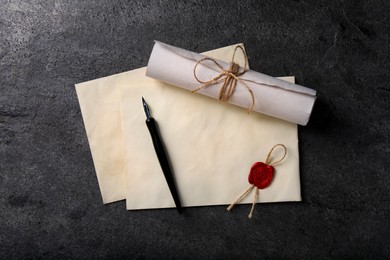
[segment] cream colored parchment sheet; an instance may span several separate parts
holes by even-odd
[[[301,201],[297,125],[275,118],[257,113],[247,114],[243,108],[222,104],[202,95],[192,94],[185,90],[167,85],[157,81],[152,84],[145,84],[141,86],[122,86],[122,120],[125,145],[126,196],[127,210],[174,207],[174,203],[155,153],[149,133],[145,123],[145,115],[140,97],[146,98],[153,116],[158,123],[159,129],[169,155],[180,198],[183,206],[199,206],[229,204],[249,186],[247,178],[251,165],[258,161],[264,161],[268,152],[275,144],[282,143],[288,148],[288,155],[281,165],[275,166],[276,174],[271,186],[260,191],[259,202]],[[252,203],[252,196],[248,196],[240,203]]]
[[[103,201],[103,203],[108,203],[118,201],[126,198],[126,185],[124,167],[124,146],[120,107],[120,88],[123,87],[129,88],[146,84],[152,88],[157,81],[145,76],[146,71],[146,67],[86,82],[76,84],[76,90],[89,143],[97,177]],[[234,45],[203,53],[209,56],[222,60],[229,60],[236,45]],[[126,111],[124,115],[129,115],[132,111]],[[245,62],[240,57],[242,64]]]

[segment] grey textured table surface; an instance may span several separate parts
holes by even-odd
[[[170,258],[174,259],[267,258],[317,259],[354,257],[363,258],[390,258],[389,194],[390,176],[390,141],[390,49],[390,1],[170,1],[35,1],[0,0],[0,259],[27,258],[84,259],[117,258]],[[248,206],[239,206],[229,214],[223,206],[190,208],[181,216],[174,210],[153,210],[126,212],[124,201],[103,206],[74,86],[77,83],[145,66],[155,39],[198,52],[240,42],[246,43],[252,69],[274,76],[295,75],[298,83],[316,89],[319,97],[308,126],[299,128],[301,160],[301,178],[303,202],[258,205],[254,219],[247,220]]]

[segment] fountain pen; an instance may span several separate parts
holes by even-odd
[[[156,122],[151,115],[148,105],[142,96],[142,101],[144,109],[146,116],[146,124],[150,133],[155,151],[157,156],[164,175],[169,188],[173,198],[174,202],[179,213],[181,213],[181,205],[176,187],[174,181],[171,169],[168,160],[166,152],[163,145],[162,140],[158,131]]]

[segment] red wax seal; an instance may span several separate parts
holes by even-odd
[[[254,184],[257,188],[262,189],[266,188],[267,187],[271,184],[273,178],[274,172],[274,167],[270,165],[268,165],[262,162],[257,162],[252,165],[252,166],[249,173],[248,180],[250,184]]]

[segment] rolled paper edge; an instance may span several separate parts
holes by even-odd
[[[299,125],[305,126],[307,125],[311,117],[314,106],[317,99],[317,96],[313,96],[313,101],[310,107],[310,110],[306,121]]]

